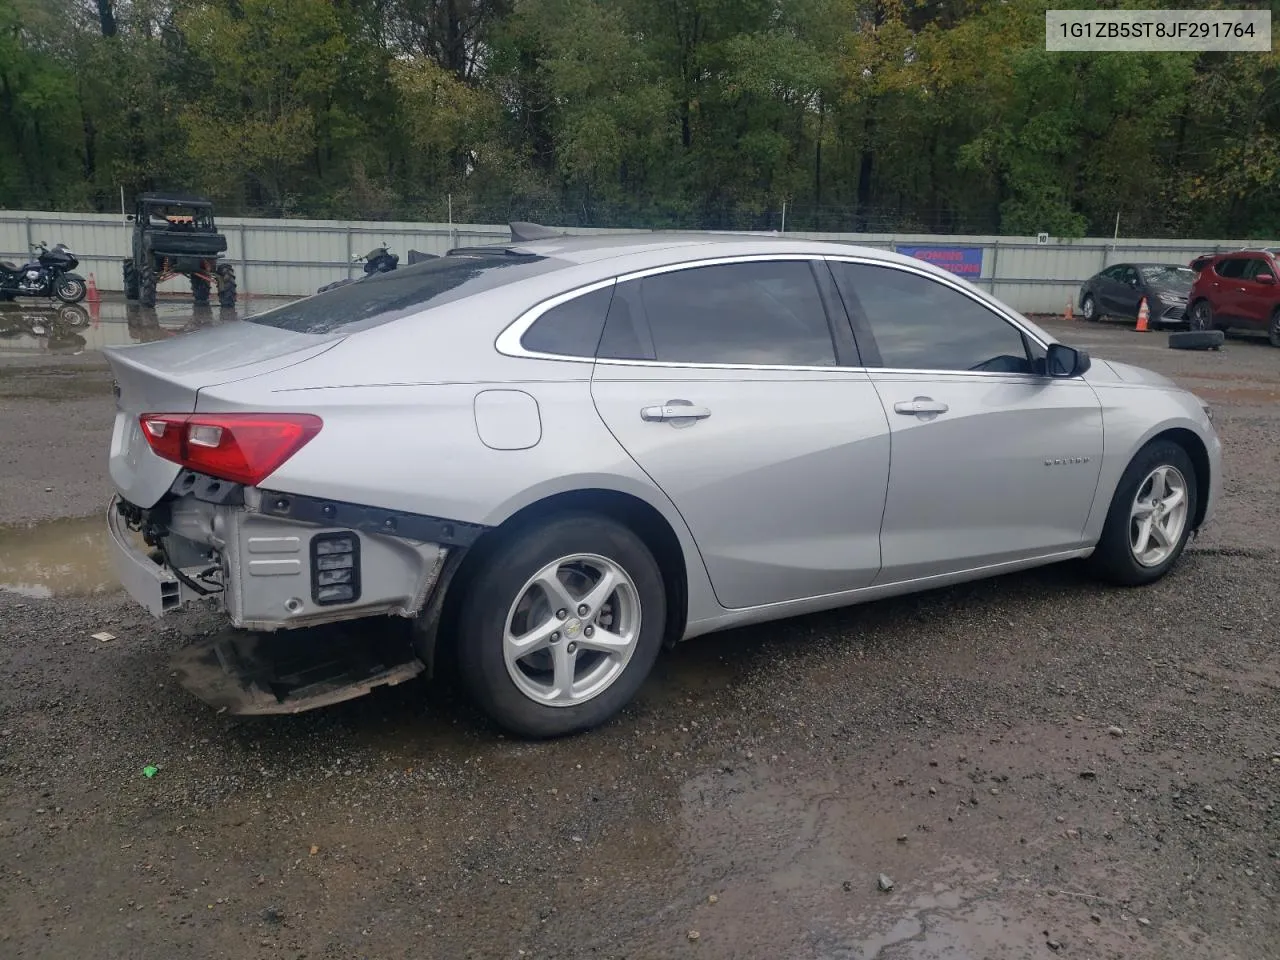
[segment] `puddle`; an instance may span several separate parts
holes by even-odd
[[[188,298],[161,299],[154,308],[144,308],[137,304],[111,299],[95,304],[51,304],[41,301],[0,303],[0,358],[25,356],[72,355],[99,350],[105,346],[147,342],[163,339],[263,312],[297,298],[254,297],[231,309],[195,304]]]
[[[103,515],[95,515],[89,517],[63,519],[31,525],[0,525],[0,591],[38,599],[112,592],[120,588],[109,563],[106,523]]]

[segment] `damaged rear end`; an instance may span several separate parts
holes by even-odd
[[[289,332],[265,325],[237,322],[173,340],[108,350],[118,406],[110,456],[110,473],[118,492],[107,516],[114,563],[123,586],[156,617],[197,599],[215,598],[236,628],[270,631],[383,615],[414,617],[423,611],[453,548],[479,534],[454,524],[351,504],[318,500],[272,489],[268,480],[280,466],[324,431],[323,419],[305,411],[200,412],[201,390],[276,373],[324,353],[343,338]]]

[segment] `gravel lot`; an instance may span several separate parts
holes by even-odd
[[[198,613],[161,626],[113,589],[101,568],[100,522],[112,401],[101,355],[0,351],[0,583],[24,586],[0,593],[0,957],[426,957],[1004,958],[1266,958],[1280,941],[1280,599],[1280,353],[1257,339],[1233,338],[1220,353],[1170,352],[1162,334],[1060,321],[1048,324],[1063,340],[1173,375],[1213,403],[1226,450],[1226,495],[1217,519],[1167,580],[1146,590],[1102,590],[1066,566],[694,640],[664,657],[636,704],[608,728],[571,740],[529,745],[501,737],[443,683],[414,682],[304,716],[261,718],[219,716],[175,685],[168,662],[174,648],[211,625]]]

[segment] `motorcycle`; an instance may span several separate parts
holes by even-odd
[[[385,243],[365,254],[352,256],[352,262],[364,261],[364,276],[356,278],[346,278],[335,281],[318,288],[317,293],[323,292],[367,279],[376,275],[393,271],[397,268],[399,261],[398,255],[391,253]],[[411,249],[408,252],[408,264],[412,265],[430,259],[435,259],[435,255]]]
[[[398,265],[399,257],[388,249],[385,243],[364,254],[352,256],[352,263],[364,261],[363,272],[365,276],[354,278],[344,278],[319,287],[317,293],[323,292],[363,280],[378,274],[394,271]]]
[[[38,251],[35,259],[19,267],[8,261],[0,261],[0,300],[10,300],[16,297],[41,297],[60,300],[65,303],[78,303],[87,295],[86,279],[71,271],[80,263],[73,252],[60,242],[51,249],[42,241],[32,245],[32,251]]]

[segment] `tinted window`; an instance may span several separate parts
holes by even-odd
[[[1121,281],[1127,284],[1135,284],[1138,280],[1138,272],[1132,267],[1127,266],[1123,268],[1120,279]]]
[[[1214,269],[1220,276],[1228,278],[1239,278],[1242,274],[1244,268],[1248,262],[1248,258],[1228,258],[1218,262]]]
[[[616,285],[610,306],[605,330],[601,340],[597,356],[605,358],[633,360],[654,360],[654,351],[648,328],[644,321],[644,316],[640,298],[640,280],[633,280]]]
[[[1240,277],[1242,279],[1251,280],[1260,273],[1270,272],[1270,267],[1266,260],[1262,258],[1251,258],[1245,262]]]
[[[810,265],[805,261],[772,261],[689,268],[640,279],[637,291],[629,284],[619,285],[601,355],[623,358],[650,357],[661,362],[719,363],[824,366],[836,365],[835,347]],[[643,311],[644,327],[637,327],[637,314]]]
[[[403,267],[306,298],[246,319],[251,322],[303,333],[323,334],[333,332],[352,333],[388,322],[432,306],[437,306],[556,269],[567,264],[562,261],[538,256],[491,254],[448,256]]]
[[[1022,334],[1012,325],[976,301],[937,281],[898,269],[867,265],[831,262],[841,295],[861,332],[870,334],[879,350],[883,368],[973,371],[1033,373]]]
[[[610,286],[574,298],[551,308],[542,314],[521,338],[521,345],[528,350],[564,356],[594,357],[600,340],[614,287]]]
[[[1101,275],[1105,278],[1113,280],[1120,280],[1123,269],[1124,269],[1122,265],[1117,265],[1108,268],[1102,271]]]

